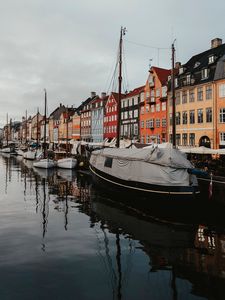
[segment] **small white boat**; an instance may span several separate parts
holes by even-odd
[[[2,148],[1,151],[3,153],[10,153],[11,152],[11,148],[9,147],[5,147],[7,148]]]
[[[73,158],[61,158],[63,159],[59,159],[57,162],[57,167],[62,168],[68,169],[72,169],[76,167],[77,163],[77,159]]]
[[[33,164],[34,167],[39,168],[47,169],[55,167],[55,161],[54,161],[50,159],[42,159],[35,161]]]

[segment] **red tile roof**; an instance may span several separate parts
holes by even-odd
[[[156,67],[152,67],[152,68],[156,73],[162,85],[165,84],[168,79],[168,76],[171,75],[171,70],[160,68]]]

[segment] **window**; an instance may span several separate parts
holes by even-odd
[[[138,124],[136,122],[134,125],[134,135],[138,135]]]
[[[155,106],[153,105],[151,105],[151,112],[154,112],[155,110]]]
[[[176,134],[176,143],[179,147],[180,143],[180,134]]]
[[[150,128],[154,128],[154,119],[150,119]]]
[[[167,97],[167,86],[163,86],[162,89],[162,97],[164,97],[162,98]]]
[[[144,121],[141,121],[141,127],[143,130],[144,126]]]
[[[187,102],[187,91],[183,91],[182,94],[182,104],[188,103]]]
[[[225,84],[221,84],[220,86],[219,84],[219,97],[221,98],[225,97]]]
[[[134,118],[137,118],[138,116],[138,109],[134,110]]]
[[[156,104],[156,112],[159,112],[160,110],[160,103]]]
[[[193,124],[195,123],[195,111],[194,110],[190,110],[189,113],[189,120],[190,122],[188,123]]]
[[[113,168],[112,167],[113,158],[109,157],[106,157],[105,159],[104,166],[109,168]]]
[[[197,110],[198,116],[198,123],[203,123],[203,109],[199,109]]]
[[[183,124],[187,124],[187,111],[183,111],[182,114],[182,122]]]
[[[225,132],[220,132],[220,145],[225,145]]]
[[[206,88],[206,100],[212,99],[212,86],[210,85],[209,84]]]
[[[212,108],[206,108],[206,121],[207,123],[212,122]]]
[[[225,123],[225,108],[221,108],[223,109],[220,109],[220,115],[219,113],[220,117],[220,123]]]
[[[163,118],[162,121],[162,127],[165,128],[167,123],[166,120],[166,118]]]
[[[184,70],[183,66],[182,68],[181,66],[179,69],[179,75],[183,74]]]
[[[203,99],[203,88],[201,87],[197,89],[197,99],[198,101],[202,101]]]
[[[214,63],[214,57],[215,59],[214,55],[210,55],[212,56],[209,56],[208,64],[209,62],[209,64]]]
[[[147,103],[146,107],[146,111],[148,114],[149,110],[149,105]]]
[[[195,146],[195,134],[194,133],[190,133],[189,140],[189,142],[190,146]]]
[[[144,114],[144,107],[142,105],[141,110],[141,114]]]
[[[176,115],[176,125],[180,125],[180,112],[177,112]]]
[[[201,75],[202,79],[207,79],[209,75],[209,69],[205,68],[203,70],[202,68]]]
[[[162,102],[162,111],[166,111],[166,102]]]
[[[186,78],[187,84],[188,86],[191,82],[191,75],[189,73]]]
[[[186,146],[187,144],[187,133],[183,133],[182,136],[182,142],[183,146]]]
[[[138,103],[138,98],[136,96],[134,99],[134,105],[137,105]]]
[[[156,127],[159,128],[160,126],[160,119],[156,119]]]
[[[129,106],[132,106],[133,104],[133,98],[129,99]]]
[[[200,66],[200,62],[196,62],[194,66],[194,68],[198,68],[196,67]]]
[[[177,105],[180,104],[180,92],[177,92],[176,95],[176,103]]]
[[[194,102],[195,100],[195,96],[194,89],[190,90],[189,91],[189,102]]]

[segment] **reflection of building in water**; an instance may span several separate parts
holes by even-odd
[[[213,276],[216,276],[225,279],[225,234],[216,233],[207,229],[207,227],[200,225],[197,231],[194,246],[195,244],[195,248],[187,249],[183,256],[181,257],[180,261],[184,266],[184,264],[189,268],[194,270],[197,272]]]

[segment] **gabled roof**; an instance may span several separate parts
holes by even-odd
[[[162,85],[166,84],[167,80],[168,80],[168,76],[171,75],[171,70],[167,69],[165,69],[153,66],[151,69],[153,69],[157,75]]]
[[[60,116],[62,112],[66,111],[66,107],[64,105],[60,104],[60,106],[55,109],[50,115],[49,118],[53,118],[55,120],[59,120]]]

